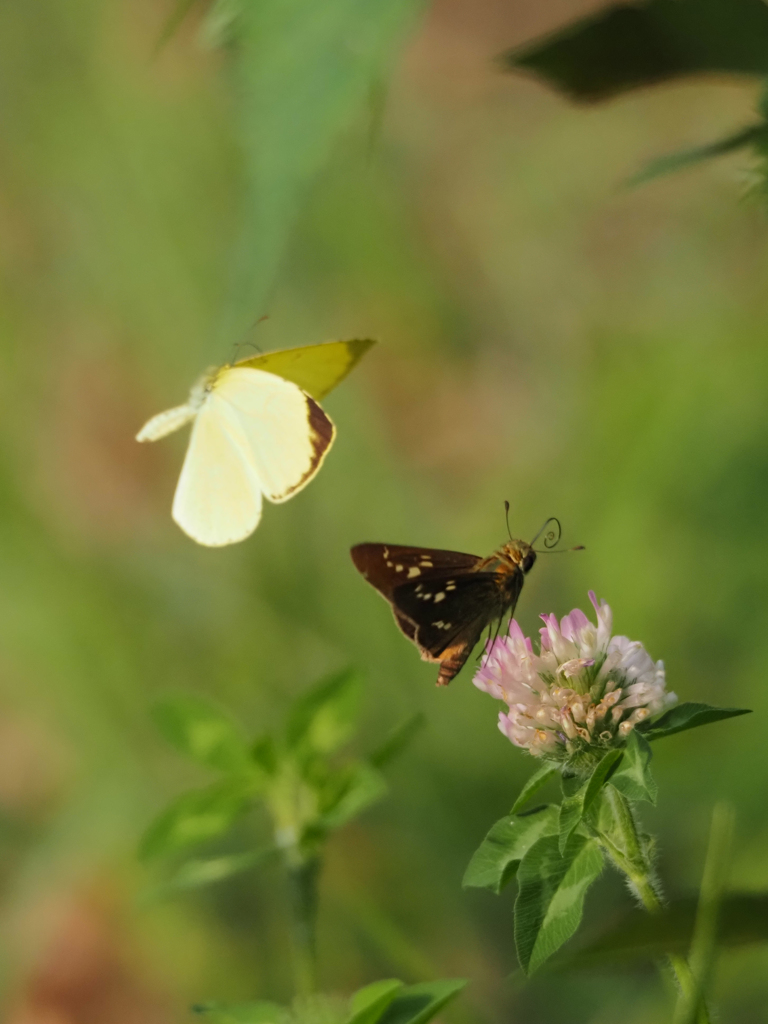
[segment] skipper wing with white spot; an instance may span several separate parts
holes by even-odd
[[[351,557],[357,569],[375,589],[391,602],[394,588],[407,581],[416,580],[422,581],[454,572],[458,574],[472,571],[482,560],[479,556],[453,551],[376,543],[363,543],[351,548]]]

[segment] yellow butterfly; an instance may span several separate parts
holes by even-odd
[[[251,534],[261,519],[262,495],[276,504],[290,499],[316,475],[335,437],[335,427],[317,402],[344,378],[375,341],[362,339],[312,345],[267,353],[209,370],[192,388],[187,403],[154,416],[139,430],[137,441],[156,441],[192,421],[192,433],[173,502],[172,517],[185,533],[204,546],[220,546],[241,541]]]

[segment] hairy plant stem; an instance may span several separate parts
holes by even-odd
[[[286,858],[290,891],[293,957],[294,988],[297,996],[308,996],[317,990],[317,964],[315,930],[318,900],[318,882],[321,864],[319,857],[302,855],[299,851],[290,850]]]
[[[626,876],[646,911],[651,914],[659,914],[663,909],[662,896],[657,882],[654,878],[650,862],[639,837],[635,820],[629,801],[609,784],[605,789],[605,795],[614,819],[615,831],[613,837],[601,832],[599,837],[602,845],[618,869]],[[685,1001],[695,999],[697,992],[697,984],[688,962],[684,956],[674,953],[668,953],[667,960],[682,996]],[[711,1024],[707,1009],[702,1003],[698,1011],[697,1024]]]

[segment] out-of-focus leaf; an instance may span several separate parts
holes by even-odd
[[[753,144],[768,142],[768,124],[754,124],[714,142],[665,155],[650,161],[636,174],[626,181],[629,187],[638,186],[661,176],[694,166],[699,163],[737,150]]]
[[[426,726],[426,717],[423,712],[417,712],[396,727],[384,741],[369,757],[369,761],[377,768],[382,768],[398,757],[406,749],[413,739]]]
[[[176,32],[185,18],[192,8],[200,0],[177,0],[165,22],[155,45],[155,52],[160,51]]]
[[[528,779],[513,805],[509,814],[516,814],[520,812],[525,805],[545,783],[559,773],[556,768],[549,766],[544,766],[537,771]]]
[[[385,795],[388,789],[386,781],[378,771],[367,763],[362,762],[349,766],[328,783],[330,799],[323,793],[323,811],[320,826],[325,829],[340,827]]]
[[[323,681],[299,697],[292,708],[287,729],[287,737],[290,745],[295,748],[301,745],[319,753],[330,753],[342,745],[352,732],[356,724],[361,696],[362,677],[356,670],[348,670]]]
[[[687,702],[674,707],[667,712],[654,722],[644,723],[636,727],[647,740],[651,741],[714,722],[751,713],[751,709],[723,708],[706,705],[701,703]]]
[[[558,826],[558,809],[554,804],[523,815],[509,815],[496,822],[474,854],[467,868],[462,881],[463,887],[487,888],[498,894],[513,877],[519,863],[528,850],[543,836],[556,834]]]
[[[173,802],[148,828],[141,843],[140,854],[144,859],[168,853],[214,838],[224,833],[247,810],[254,792],[250,780],[229,779],[206,789],[185,793]]]
[[[574,934],[581,920],[586,891],[602,870],[603,858],[596,842],[577,834],[572,837],[563,855],[559,852],[558,836],[544,836],[527,852],[518,869],[517,878],[519,888],[515,908],[515,940],[519,961],[527,974],[532,974]]]
[[[151,894],[154,898],[161,898],[182,891],[198,888],[223,881],[256,866],[277,851],[277,847],[269,846],[264,848],[248,852],[205,859],[196,858],[187,861],[180,866],[174,875],[156,887]]]
[[[437,1015],[444,1006],[454,999],[468,983],[462,979],[441,980],[401,988],[379,1019],[378,1024],[425,1024]]]
[[[388,979],[375,982],[357,991],[351,999],[350,1008],[351,1014],[345,1024],[377,1024],[379,1019],[397,995],[404,987],[403,982],[396,979]]]
[[[263,0],[239,4],[239,11],[229,12],[229,33],[234,42],[233,51],[248,198],[243,212],[241,241],[234,270],[231,298],[220,330],[223,344],[243,338],[256,316],[263,312],[308,186],[327,161],[339,136],[350,128],[366,110],[373,84],[386,75],[403,39],[425,5],[424,0],[323,0]]]
[[[157,703],[153,709],[153,717],[163,736],[181,752],[206,766],[228,772],[242,772],[253,764],[246,740],[232,720],[214,705],[199,697],[188,694],[180,694]]]
[[[692,939],[698,902],[695,896],[674,900],[661,913],[651,916],[637,908],[630,909],[591,942],[561,961],[557,966],[566,969],[578,969],[610,963],[640,960],[654,960],[668,952],[687,953]],[[768,942],[768,893],[730,894],[720,904],[717,934],[718,944],[723,947],[733,947]]]
[[[650,771],[650,763],[652,756],[652,751],[646,738],[633,729],[629,735],[620,767],[613,773],[609,783],[630,800],[645,800],[655,805],[657,793],[657,785]]]
[[[291,1014],[286,1008],[274,1003],[263,1001],[255,1001],[250,1003],[229,1004],[210,1003],[194,1006],[193,1012],[203,1018],[209,1024],[288,1024],[291,1020]]]
[[[580,101],[599,101],[632,89],[684,76],[714,72],[762,76],[768,74],[768,8],[762,0],[650,0],[650,2],[617,4],[572,24],[540,41],[505,54],[505,64],[513,69],[531,71],[573,99]]]

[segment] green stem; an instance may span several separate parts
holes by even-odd
[[[653,878],[650,864],[641,844],[634,816],[628,800],[610,785],[605,788],[605,794],[613,815],[621,848],[608,836],[601,834],[600,838],[606,851],[619,869],[626,875],[639,899],[648,913],[657,914],[663,910],[662,896],[657,883]],[[687,960],[679,954],[669,953],[667,959],[683,998],[686,1002],[696,998],[697,984]],[[698,1024],[711,1024],[706,1008],[702,1005],[699,1012]]]
[[[319,857],[303,857],[295,855],[288,857],[287,862],[291,904],[294,986],[297,995],[304,996],[312,994],[317,988],[317,966],[315,930],[318,900],[318,882],[321,864]]]

